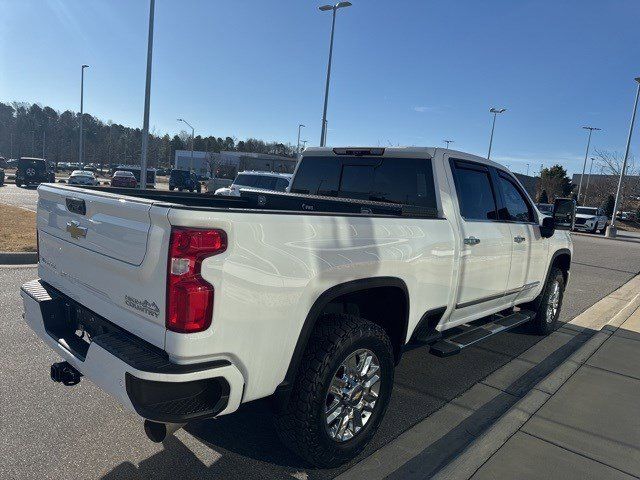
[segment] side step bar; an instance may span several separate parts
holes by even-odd
[[[535,316],[535,312],[526,310],[522,310],[506,316],[497,314],[490,317],[491,320],[487,323],[477,326],[466,324],[454,329],[457,333],[438,341],[430,346],[430,352],[439,357],[447,357],[459,353],[462,349],[480,342],[488,338],[518,326],[532,320]],[[459,328],[463,330],[460,333]]]

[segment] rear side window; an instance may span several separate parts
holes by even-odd
[[[377,157],[307,157],[302,160],[294,178],[291,192],[296,193],[322,195],[419,206],[436,210],[437,206],[431,161],[427,159]]]
[[[505,212],[501,209],[500,214],[501,220],[505,220],[519,222],[534,222],[533,212],[524,196],[514,182],[503,174],[499,174],[499,182],[504,202]]]
[[[494,193],[492,187],[489,170],[480,166],[467,166],[464,164],[457,163],[454,171],[457,195],[462,217],[468,220],[497,220],[496,212],[497,208]]]

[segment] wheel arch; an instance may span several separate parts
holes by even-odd
[[[346,301],[350,299],[356,302],[364,302],[368,299],[379,298],[383,290],[387,293],[395,296],[390,303],[401,312],[400,322],[382,322],[377,318],[365,318],[382,326],[390,336],[394,349],[394,355],[396,362],[400,359],[402,352],[402,347],[406,341],[409,316],[409,295],[406,283],[398,277],[370,277],[347,282],[336,285],[326,290],[315,300],[306,317],[302,327],[283,382],[277,387],[272,397],[275,409],[279,411],[287,402],[301,361],[311,335],[317,323],[332,305],[338,303],[346,305]],[[400,301],[401,305],[395,305],[395,301]],[[369,310],[365,306],[364,311]]]

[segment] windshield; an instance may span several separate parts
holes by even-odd
[[[578,207],[576,210],[577,215],[578,214],[593,215],[597,215],[597,208],[582,207]]]

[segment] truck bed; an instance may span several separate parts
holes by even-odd
[[[154,190],[140,190],[136,189],[92,186],[82,188],[90,190],[129,197],[140,198],[161,202],[167,207],[215,210],[251,211],[260,210],[266,213],[294,213],[330,215],[335,214],[344,214],[374,216],[437,218],[437,211],[421,207],[374,201],[266,191],[262,190],[243,189],[240,197],[236,197]]]

